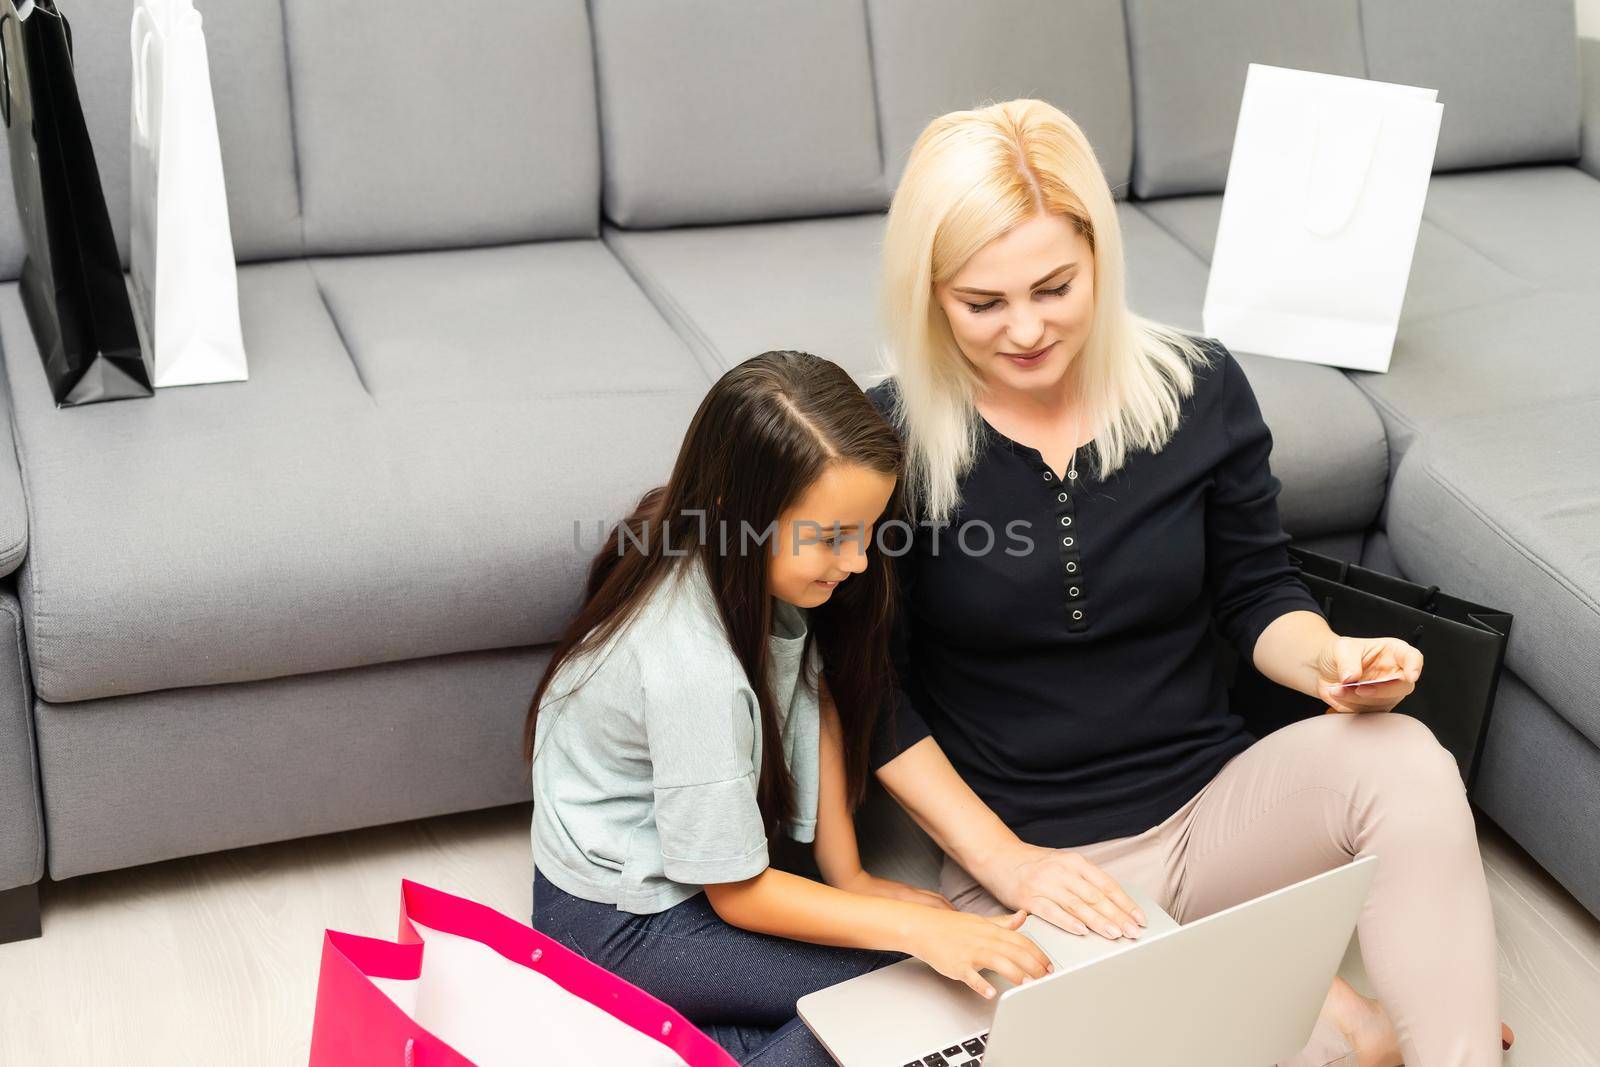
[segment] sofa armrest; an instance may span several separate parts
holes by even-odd
[[[1580,63],[1583,91],[1583,121],[1581,135],[1581,156],[1577,165],[1600,180],[1600,38],[1579,37]]]
[[[18,458],[15,451],[10,399],[3,374],[0,374],[0,578],[9,574],[19,566],[27,551],[27,513]]]

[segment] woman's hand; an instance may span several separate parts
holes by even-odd
[[[1054,969],[1048,957],[1031,939],[1017,931],[1026,917],[1026,911],[1019,910],[1006,915],[988,917],[952,910],[916,909],[905,930],[904,950],[922,960],[946,977],[963,982],[982,997],[994,998],[995,988],[978,972],[983,969],[992,970],[1019,986],[1030,978],[1042,977]]]
[[[1419,650],[1400,639],[1392,637],[1358,638],[1334,635],[1323,645],[1314,662],[1317,679],[1315,695],[1328,705],[1328,712],[1349,713],[1385,712],[1391,710],[1414,690],[1423,666],[1423,657]],[[1351,688],[1343,687],[1348,683],[1393,677],[1393,680]]]
[[[1112,877],[1077,852],[1030,845],[1019,841],[985,865],[980,880],[1005,906],[1026,910],[1069,932],[1085,936],[1090,928],[1110,939],[1122,937],[1136,938],[1149,920]]]
[[[903,882],[878,877],[860,870],[855,877],[839,883],[836,888],[863,895],[882,897],[944,910],[955,910],[953,904],[940,894],[916,887]]]

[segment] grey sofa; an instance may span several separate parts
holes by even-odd
[[[1600,326],[1600,55],[1586,42],[1584,103],[1572,3],[1417,2],[1110,0],[542,0],[538,4],[203,0],[236,247],[250,382],[166,390],[151,399],[55,410],[13,282],[0,283],[0,339],[17,456],[0,451],[0,571],[22,564],[0,595],[0,619],[21,627],[17,665],[0,657],[0,887],[29,901],[45,855],[54,880],[223,848],[523,800],[528,790],[516,743],[529,693],[576,596],[596,530],[664,476],[691,410],[720,371],[764,348],[799,347],[836,359],[866,384],[879,376],[874,305],[881,216],[912,140],[932,115],[991,99],[1039,95],[1070,111],[1092,138],[1119,200],[1135,310],[1196,331],[1244,66],[1251,60],[1437,86],[1446,108],[1439,157],[1391,374],[1359,375],[1240,353],[1274,433],[1285,524],[1301,542],[1505,606],[1519,616],[1477,801],[1594,911],[1600,904],[1600,570],[1600,365],[1588,326]],[[120,241],[126,241],[127,3],[62,0],[75,15],[79,76]],[[904,876],[928,878],[930,845],[878,798],[867,816],[872,854]],[[16,278],[21,254],[9,188],[0,189],[0,278]]]

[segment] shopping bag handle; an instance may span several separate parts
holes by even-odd
[[[1307,174],[1302,223],[1308,231],[1320,237],[1331,237],[1343,230],[1356,214],[1381,134],[1384,116],[1380,108],[1367,100],[1324,98],[1320,101],[1313,149]]]
[[[9,58],[5,42],[5,23],[12,18],[9,11],[0,16],[0,80],[4,81],[0,89],[0,113],[3,117],[5,127],[9,128],[11,124],[11,89],[9,63]]]
[[[130,33],[130,49],[133,68],[133,117],[140,139],[145,141],[149,140],[147,70],[150,45],[157,33],[157,28],[147,6],[138,3],[134,11]],[[140,32],[141,28],[146,31],[141,39]],[[146,25],[141,26],[141,17]]]

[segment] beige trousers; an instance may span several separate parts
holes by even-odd
[[[1358,923],[1363,958],[1375,992],[1395,1023],[1407,1067],[1453,1067],[1501,1062],[1495,934],[1475,828],[1456,763],[1419,721],[1395,712],[1357,715],[1327,714],[1280,729],[1229,760],[1206,786],[1165,821],[1140,834],[1073,848],[1120,882],[1140,887],[1183,924],[1367,855],[1379,855],[1378,868]],[[1008,910],[948,857],[941,876],[941,892],[964,911],[993,915]],[[1299,1062],[1323,1062],[1308,1049]]]

